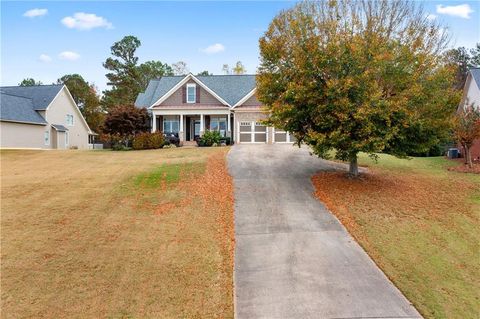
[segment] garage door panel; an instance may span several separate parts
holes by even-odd
[[[267,126],[260,122],[252,121],[238,121],[239,133],[239,143],[266,143],[268,138],[267,135],[268,130]]]
[[[240,125],[240,132],[251,132],[251,123],[247,122],[241,122]]]
[[[258,133],[254,134],[254,136],[255,142],[259,143],[260,142],[265,143],[267,142],[266,138],[266,134],[264,133]]]
[[[281,133],[275,132],[275,142],[285,142],[287,141],[286,137],[286,133],[284,132],[279,132]]]
[[[245,143],[250,143],[251,141],[251,134],[240,134],[240,143],[244,142]]]
[[[267,128],[266,126],[260,125],[255,125],[255,132],[266,132]]]

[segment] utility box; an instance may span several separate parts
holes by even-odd
[[[458,148],[449,148],[447,153],[447,157],[451,159],[458,158],[459,156],[459,152]]]

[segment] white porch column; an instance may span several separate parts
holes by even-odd
[[[230,137],[232,140],[231,129],[231,118],[229,113],[227,116],[227,137]]]
[[[156,124],[156,116],[154,112],[152,110],[152,129],[151,127],[152,133],[156,132],[157,129]]]
[[[180,118],[179,135],[180,142],[183,142],[184,140],[184,119],[183,114],[180,114]]]
[[[203,136],[204,130],[205,132],[204,125],[204,114],[200,114],[200,136]]]

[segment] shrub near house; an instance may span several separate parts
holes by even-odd
[[[132,145],[133,149],[137,150],[152,149],[158,149],[165,145],[165,141],[162,133],[155,133],[143,132],[145,133],[140,133],[136,135],[133,139]]]
[[[221,134],[217,131],[206,131],[203,135],[198,141],[198,145],[201,146],[210,146],[219,145],[221,138]]]

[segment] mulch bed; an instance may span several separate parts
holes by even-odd
[[[452,171],[464,173],[469,173],[480,174],[480,162],[478,161],[473,163],[473,167],[472,168],[468,167],[469,166],[465,164],[465,159],[461,158],[457,158],[459,159],[451,159],[452,162],[456,162],[459,164],[448,168],[449,171]]]

